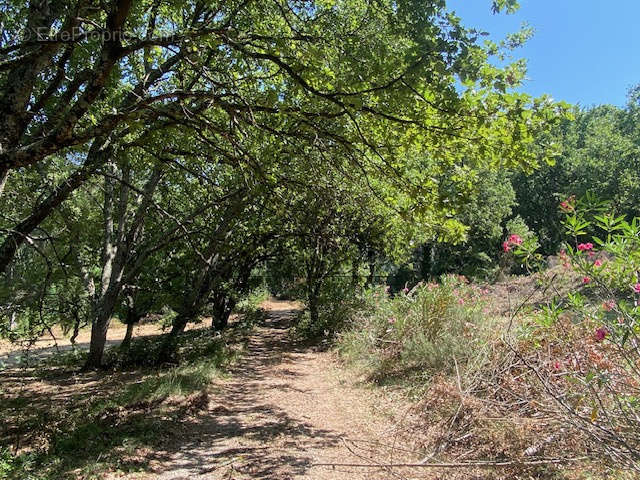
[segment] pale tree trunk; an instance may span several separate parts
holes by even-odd
[[[3,168],[5,169],[0,169],[0,197],[2,196],[9,174],[9,169],[7,168]]]
[[[125,336],[120,345],[120,350],[125,351],[129,349],[131,344],[134,328],[146,313],[147,307],[139,305],[139,298],[130,292],[127,296],[127,309],[125,323],[127,327]]]
[[[107,334],[111,318],[115,305],[111,305],[103,304],[94,313],[91,331],[91,336],[89,352],[84,369],[98,368],[102,366],[103,356],[107,338]]]
[[[131,322],[133,323],[127,323],[127,327],[125,335],[120,345],[120,349],[123,350],[128,350],[130,347],[133,335],[134,327],[135,327],[135,323]]]
[[[103,227],[102,270],[100,282],[100,290],[95,293],[92,315],[92,325],[89,354],[84,369],[97,368],[102,367],[102,359],[109,325],[117,297],[113,295],[114,285],[119,276],[118,272],[114,271],[114,266],[117,249],[114,237],[115,233],[114,228],[114,177],[105,177],[104,205],[103,209],[104,219]],[[115,175],[116,170],[115,165],[111,162],[108,169],[110,174]],[[110,298],[112,302],[107,299],[107,293],[111,293]]]
[[[160,180],[162,172],[162,166],[158,165],[148,180],[138,201],[138,206],[128,229],[126,224],[129,193],[129,171],[126,165],[122,172],[122,180],[117,206],[114,192],[116,171],[113,167],[110,175],[105,177],[104,232],[102,260],[103,264],[99,290],[97,290],[94,304],[90,350],[85,369],[101,367],[108,328],[123,287],[123,278],[127,265],[130,261],[131,249],[135,247],[140,240],[147,215],[147,210],[151,203],[152,196]],[[113,220],[115,215],[119,216],[117,222]]]

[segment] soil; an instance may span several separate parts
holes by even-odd
[[[142,471],[127,474],[121,471],[102,472],[99,478],[135,480],[258,479],[323,479],[342,480],[409,478],[431,478],[431,471],[390,469],[377,465],[420,461],[419,449],[406,440],[403,426],[413,418],[409,413],[413,407],[400,392],[373,387],[341,364],[335,353],[294,340],[290,327],[299,307],[296,303],[271,300],[262,305],[268,317],[252,330],[247,339],[245,352],[227,375],[214,379],[207,390],[181,400],[178,416],[163,416],[172,400],[168,399],[155,410],[146,412],[148,416],[170,426],[168,435],[159,435],[153,447],[148,445],[126,455],[140,465]],[[62,369],[58,377],[54,372],[44,377],[37,375],[36,369],[11,367],[1,372],[2,388],[9,397],[20,397],[34,409],[45,409],[50,404],[61,408],[78,398],[102,398],[119,385],[141,381],[140,372],[103,372],[69,373]],[[57,350],[43,339],[30,352],[43,358]],[[159,334],[159,327],[142,324],[136,331],[136,336]],[[110,342],[116,343],[125,333],[117,322],[109,333]],[[23,435],[22,444],[38,444],[38,432],[32,431]],[[87,348],[89,331],[83,331],[78,342],[79,348]],[[331,466],[336,463],[365,464],[366,467]],[[21,353],[4,349],[5,360]],[[82,471],[68,472],[75,478],[86,478]],[[71,348],[68,342],[58,341],[58,349]]]
[[[420,456],[411,452],[411,446],[396,439],[400,419],[404,419],[409,407],[406,402],[364,387],[353,375],[342,369],[331,352],[325,352],[291,341],[289,327],[297,305],[285,302],[269,301],[264,306],[268,312],[268,321],[255,329],[249,340],[246,356],[236,365],[228,379],[222,381],[208,398],[208,406],[174,435],[164,448],[154,450],[150,464],[151,474],[143,478],[163,480],[196,479],[392,479],[399,471],[389,472],[383,468],[337,467],[320,464],[341,463],[357,463],[368,464],[418,461]]]

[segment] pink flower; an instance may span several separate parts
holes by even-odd
[[[603,263],[601,259],[596,259],[594,263],[594,266],[596,267],[600,267],[604,264]]]
[[[459,298],[458,301],[458,302],[460,305],[464,305],[465,302],[463,298]]]
[[[559,369],[560,371],[561,365],[559,361],[555,361],[557,362],[554,362],[553,366],[554,370],[558,371]]]
[[[595,256],[595,252],[594,251],[590,251],[589,250],[588,255],[590,258],[594,256]]]
[[[574,199],[574,197],[573,196],[559,203],[562,210],[568,211],[572,211],[573,209],[573,205],[572,207],[571,203]]]
[[[577,248],[580,251],[587,251],[593,249],[593,244],[591,243],[582,243],[578,245]]]
[[[515,234],[510,235],[508,242],[513,244],[518,245],[522,244],[523,240],[522,239],[519,235]]]
[[[635,284],[633,288],[635,293],[640,293],[640,283],[636,283],[638,284]]]
[[[506,240],[504,243],[503,241],[502,247],[504,252],[508,252],[512,249],[511,248]]]
[[[595,339],[600,342],[604,340],[608,334],[608,330],[604,327],[599,327],[595,332]]]
[[[610,311],[614,309],[616,306],[616,302],[613,300],[608,300],[602,304],[602,308],[606,311]]]
[[[410,291],[409,290],[406,286],[405,288],[403,288],[402,292],[406,294]]]
[[[585,275],[582,279],[583,284],[587,284],[591,282],[591,281],[590,277],[586,276]]]

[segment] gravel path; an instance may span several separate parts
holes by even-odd
[[[269,319],[251,335],[246,356],[234,369],[231,376],[219,384],[215,394],[209,395],[207,406],[199,414],[184,420],[167,446],[153,452],[150,465],[152,473],[146,477],[163,480],[194,479],[385,479],[394,478],[394,474],[381,468],[326,467],[315,464],[336,462],[363,463],[417,461],[416,457],[408,453],[399,454],[406,446],[397,442],[394,433],[398,426],[392,418],[400,418],[408,406],[382,398],[379,393],[360,387],[344,370],[339,368],[331,353],[319,352],[292,343],[288,334],[288,328],[296,306],[285,302],[268,302]],[[415,470],[409,477],[415,477]]]

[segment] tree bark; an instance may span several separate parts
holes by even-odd
[[[198,315],[196,312],[187,312],[179,315],[174,319],[171,331],[166,336],[161,346],[157,360],[157,364],[170,363],[174,360],[174,356],[177,346],[179,336],[183,333],[188,323],[196,319]]]
[[[110,306],[105,304],[100,306],[96,312],[92,326],[89,353],[86,362],[84,366],[84,370],[97,369],[103,367],[103,356],[106,343],[107,335],[113,309],[115,305]]]
[[[2,196],[9,174],[9,169],[7,168],[1,168],[0,171],[0,197]]]
[[[232,312],[236,302],[231,298],[225,295],[221,295],[214,299],[212,324],[212,328],[217,331],[222,331],[228,327],[228,321]]]
[[[75,311],[74,314],[74,325],[72,334],[70,338],[70,342],[73,347],[75,348],[77,336],[78,338],[81,323],[81,319],[79,313],[80,312]]]
[[[127,232],[125,228],[126,216],[126,200],[129,194],[128,188],[124,182],[121,186],[119,208],[116,208],[114,189],[115,180],[111,177],[105,177],[104,230],[103,250],[102,254],[103,262],[100,285],[100,289],[96,291],[96,295],[90,347],[90,351],[85,368],[87,369],[98,368],[102,367],[102,359],[108,327],[119,297],[123,287],[123,276],[129,261],[132,249],[136,247],[142,234],[147,209],[151,201],[151,197],[160,180],[162,168],[158,167],[154,171],[145,186],[144,193]],[[118,215],[117,223],[114,220],[114,213]]]
[[[126,331],[125,336],[120,345],[120,349],[124,351],[129,349],[131,344],[135,323],[133,322],[131,323],[127,323],[127,327]]]
[[[318,323],[319,318],[318,305],[318,300],[316,296],[311,296],[309,299],[309,311],[310,315],[311,323],[314,324]]]

